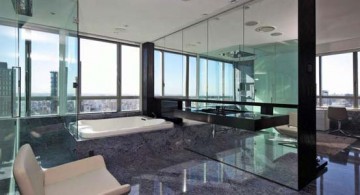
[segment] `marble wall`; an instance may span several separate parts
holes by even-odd
[[[141,159],[143,155],[152,154],[158,154],[171,153],[196,144],[203,144],[209,142],[207,141],[213,137],[213,126],[209,124],[196,124],[198,125],[182,126],[176,124],[174,128],[148,132],[119,136],[85,140],[78,141],[74,139],[71,139],[69,145],[73,147],[72,151],[74,156],[79,159],[94,155],[103,155],[106,161],[108,162],[114,159],[123,157],[125,159],[130,163],[135,160]]]

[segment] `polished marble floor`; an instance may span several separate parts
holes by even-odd
[[[326,172],[302,190],[297,191],[283,185],[278,184],[262,178],[248,172],[255,167],[258,170],[268,170],[269,167],[278,170],[279,166],[289,164],[289,158],[277,161],[277,164],[267,164],[262,162],[276,159],[287,154],[292,154],[294,149],[290,147],[279,149],[280,145],[276,144],[276,150],[272,150],[271,156],[262,155],[261,159],[257,159],[255,164],[242,165],[236,164],[236,158],[233,158],[235,154],[239,153],[239,148],[243,147],[251,153],[241,153],[245,160],[249,160],[249,154],[257,155],[261,150],[251,150],[247,146],[255,144],[262,147],[274,144],[278,137],[265,132],[259,135],[239,134],[240,137],[228,137],[219,135],[218,138],[227,138],[229,144],[221,144],[224,148],[215,147],[214,145],[208,145],[208,150],[200,150],[202,145],[195,145],[190,148],[161,154],[157,153],[149,154],[145,156],[140,156],[135,160],[128,160],[124,158],[113,159],[110,163],[107,163],[109,171],[122,183],[130,183],[132,187],[131,194],[223,194],[303,194],[341,194],[360,194],[360,176],[360,141],[355,142],[342,151],[335,155],[331,155],[323,154],[322,158],[329,162]],[[69,156],[61,156],[67,153],[49,148],[40,152],[40,159],[43,165],[51,166],[57,164],[54,160],[69,158]],[[276,175],[269,174],[276,178],[287,178],[295,176],[287,173],[296,174],[290,170],[281,169]],[[214,152],[219,149],[216,156],[211,156],[212,153],[207,153],[211,158],[206,157],[206,155],[199,155],[197,152]],[[229,158],[235,159],[224,163],[211,159],[215,157],[219,160]],[[253,138],[259,136],[265,138],[270,142],[261,142]],[[269,172],[264,171],[258,173],[264,173],[263,177],[267,177]],[[46,152],[51,152],[53,156],[47,156]],[[196,149],[196,152],[190,151],[189,149],[193,150]],[[232,149],[231,146],[237,146]]]

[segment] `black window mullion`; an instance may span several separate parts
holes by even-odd
[[[354,89],[353,90],[354,94],[353,98],[354,96],[354,107],[357,108],[358,108],[358,57],[357,52],[353,52],[353,81],[354,81],[353,85]]]
[[[121,57],[122,57],[121,52],[121,44],[118,43],[117,46],[117,112],[121,112],[121,99],[122,101],[121,92],[122,92],[121,85],[121,73],[122,68]]]
[[[319,106],[322,106],[323,105],[322,96],[322,56],[319,56],[319,69],[318,67],[319,72],[317,73],[319,77]]]

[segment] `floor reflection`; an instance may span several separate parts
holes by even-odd
[[[274,181],[297,190],[297,181],[298,177],[297,170],[297,149],[294,144],[297,141],[287,137],[282,136],[271,128],[263,131],[257,132],[238,130],[233,131],[239,131],[239,133],[221,133],[217,135],[205,145],[199,145],[195,144],[187,148],[188,149],[199,154],[224,163],[247,172],[253,173],[261,177]]]

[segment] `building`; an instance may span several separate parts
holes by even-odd
[[[0,62],[0,100],[1,98],[0,105],[0,117],[7,117],[11,116],[11,108],[12,110],[11,102],[12,104],[11,98],[12,93],[14,92],[12,88],[12,69],[8,69],[8,66],[6,62]]]

